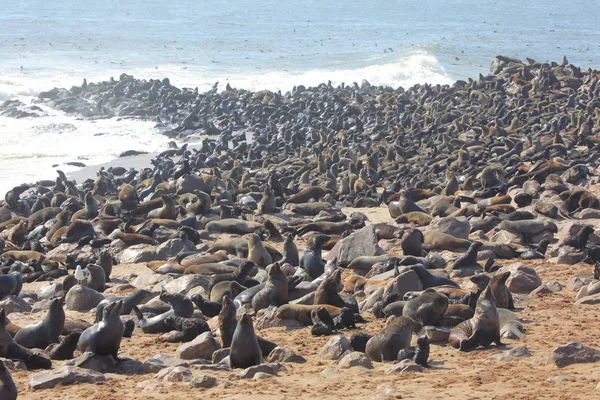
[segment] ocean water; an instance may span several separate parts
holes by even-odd
[[[350,0],[258,1],[239,0],[228,2],[197,0],[125,0],[27,0],[20,2],[3,2],[0,14],[0,101],[16,98],[28,103],[41,91],[80,84],[85,77],[90,82],[119,76],[123,72],[142,78],[170,78],[173,85],[207,90],[216,82],[253,90],[269,89],[286,91],[299,84],[310,86],[331,80],[334,84],[357,82],[366,79],[373,84],[408,87],[416,83],[447,83],[488,72],[489,62],[498,54],[544,61],[560,61],[565,54],[571,63],[584,67],[600,67],[600,32],[597,28],[600,10],[588,1],[573,0],[568,3],[552,0],[486,2],[481,0],[361,1]],[[66,172],[76,168],[62,165],[72,160],[91,165],[108,161],[123,151],[131,149],[153,151],[164,149],[168,140],[155,130],[150,122],[126,120],[85,121],[45,108],[49,116],[19,120],[0,116],[0,194],[17,184],[55,176],[53,164]]]

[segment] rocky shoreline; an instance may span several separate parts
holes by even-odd
[[[45,372],[17,372],[20,396],[63,384],[118,381],[121,375],[143,376],[137,387],[149,392],[168,383],[179,390],[241,391],[240,379],[293,378],[296,368],[306,368],[312,380],[348,369],[357,375],[382,374],[443,374],[440,360],[458,359],[455,372],[483,349],[496,349],[495,360],[519,362],[539,350],[527,337],[542,337],[536,308],[561,296],[579,307],[595,307],[600,289],[600,223],[598,71],[580,69],[568,63],[538,63],[499,56],[491,62],[490,74],[449,86],[421,84],[405,90],[359,84],[294,88],[291,93],[251,92],[216,85],[207,93],[173,87],[168,80],[141,81],[124,74],[118,80],[40,93],[37,103],[90,119],[116,117],[153,119],[168,137],[184,142],[197,135],[215,135],[193,148],[176,146],[159,154],[141,156],[128,165],[118,160],[74,179],[59,171],[56,180],[21,185],[8,192],[0,206],[0,306],[10,321],[0,312],[0,355],[10,371],[49,369]],[[547,356],[557,368],[600,361],[600,343],[550,342]],[[9,101],[0,105],[0,114],[24,118],[40,112],[36,107]],[[1,370],[0,394],[12,395],[10,372]],[[150,347],[145,359],[129,358],[143,344]],[[389,398],[400,393],[380,388]]]

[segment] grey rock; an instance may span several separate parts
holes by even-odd
[[[423,372],[425,368],[420,365],[415,363],[411,360],[403,360],[388,368],[385,372],[387,374],[405,373],[412,372]]]
[[[260,372],[272,375],[277,375],[281,371],[287,369],[281,364],[261,364],[247,368],[239,373],[235,374],[234,376],[240,379],[252,379],[256,374]]]
[[[532,353],[524,346],[520,346],[493,356],[489,357],[489,359],[501,361],[511,361],[515,358],[521,357],[532,356]]]
[[[63,290],[63,286],[62,283],[58,282],[53,282],[48,284],[41,287],[40,287],[39,291],[39,295],[40,299],[44,300],[48,300],[59,295],[59,293]]]
[[[571,342],[569,343],[558,347],[552,351],[551,359],[557,367],[562,368],[572,364],[596,362],[600,361],[600,350],[585,346],[583,344],[575,342]]]
[[[339,360],[338,364],[339,368],[345,369],[353,367],[361,367],[369,369],[373,369],[373,364],[363,352],[352,351],[345,355]]]
[[[64,366],[59,368],[45,371],[30,375],[28,384],[29,388],[35,390],[52,388],[59,384],[66,385],[77,383],[87,383],[104,382],[107,380],[105,376],[98,372],[87,369],[70,366]]]
[[[88,287],[79,285],[75,285],[70,289],[66,295],[65,302],[66,308],[69,310],[81,312],[87,312],[96,307],[104,298],[102,294]]]
[[[165,368],[178,366],[185,367],[189,367],[189,365],[186,361],[179,359],[167,354],[158,354],[144,362],[144,370],[149,373],[155,373]]]
[[[185,343],[178,347],[176,351],[176,357],[186,360],[193,359],[202,359],[211,360],[213,352],[221,348],[220,343],[215,338],[211,332],[204,332],[189,343]]]
[[[349,342],[343,335],[338,335],[333,337],[329,340],[325,344],[318,352],[316,358],[319,360],[337,360],[347,351],[351,350],[351,346]]]
[[[148,273],[146,274],[141,274],[134,279],[133,284],[135,287],[148,288],[155,286],[157,284],[162,282],[163,284],[174,279],[171,276],[152,273]]]
[[[339,241],[328,254],[324,257],[326,260],[337,259],[338,266],[345,267],[349,265],[355,258],[363,256],[379,256],[385,254],[385,251],[379,247],[376,233],[374,226],[368,225],[358,231],[353,233],[349,236]]]
[[[180,366],[174,367],[168,367],[161,370],[155,375],[155,379],[164,380],[170,382],[188,382],[192,380],[192,373],[190,369]]]
[[[282,363],[286,362],[291,363],[305,363],[306,359],[289,348],[277,347],[273,349],[266,359],[265,361],[269,363]]]
[[[435,219],[431,222],[430,227],[432,230],[447,234],[459,238],[464,239],[468,239],[469,237],[470,226],[468,220],[464,217],[455,217],[450,216],[437,219]]]
[[[141,362],[127,358],[122,358],[115,360],[111,355],[97,355],[87,351],[77,358],[68,361],[65,365],[70,366],[74,366],[102,373],[109,373],[133,375],[134,374],[142,374],[146,373],[144,366]]]
[[[516,263],[499,269],[498,273],[511,272],[510,276],[507,281],[506,285],[512,293],[528,293],[540,286],[542,284],[542,280],[537,274],[535,270],[520,263]]]
[[[8,295],[3,298],[0,302],[0,308],[4,309],[7,315],[13,313],[17,312],[18,313],[29,312],[32,310],[32,306],[23,299],[17,296],[12,295]]]
[[[422,283],[415,271],[410,270],[404,272],[400,274],[390,282],[386,284],[383,295],[385,298],[388,294],[397,293],[402,298],[407,292],[414,291],[419,291],[423,290]]]
[[[203,374],[192,378],[190,382],[190,386],[194,388],[211,388],[217,385],[218,383],[217,379],[215,377]]]
[[[165,284],[161,282],[154,287],[154,291],[160,291],[161,287],[164,287],[165,290],[170,293],[186,294],[192,289],[196,287],[201,286],[207,290],[210,279],[211,278],[205,275],[193,274],[184,275]]]
[[[231,348],[230,350],[229,346],[228,348],[224,348],[217,350],[214,351],[212,355],[212,364],[216,364],[220,362],[226,358],[229,357]]]

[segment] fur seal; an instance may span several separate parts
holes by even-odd
[[[299,267],[305,270],[307,274],[313,278],[316,278],[323,274],[325,263],[322,258],[322,246],[329,238],[325,235],[315,235],[310,241],[304,251],[300,260]]]
[[[402,315],[408,317],[422,325],[435,325],[439,319],[445,312],[448,306],[448,298],[431,287],[423,291],[420,295],[407,301],[403,308]]]
[[[400,241],[401,247],[405,256],[409,255],[419,257],[423,255],[422,245],[424,241],[424,237],[422,233],[419,229],[413,229],[403,235]]]
[[[451,268],[454,270],[463,268],[467,268],[474,267],[478,269],[482,269],[480,265],[477,262],[477,257],[479,249],[483,246],[483,243],[476,241],[471,244],[466,252],[460,257],[455,261]]]
[[[217,283],[227,281],[235,281],[242,285],[243,285],[250,272],[255,266],[254,262],[250,261],[246,261],[240,264],[240,265],[234,272],[222,274],[216,274],[211,276],[207,289],[210,291]]]
[[[564,239],[563,244],[573,247],[578,250],[582,250],[586,245],[591,234],[594,233],[594,227],[590,225],[584,225],[575,235],[569,236]]]
[[[246,236],[248,243],[248,259],[256,264],[260,266],[265,267],[272,263],[272,259],[270,255],[263,245],[260,238],[257,234],[253,233]]]
[[[289,203],[296,203],[294,204],[303,203],[308,203],[312,199],[318,200],[328,194],[332,194],[334,192],[329,189],[325,189],[318,186],[311,186],[301,190],[300,192],[291,196],[286,200],[286,204]]]
[[[432,287],[439,286],[448,285],[456,287],[461,287],[451,279],[436,275],[431,273],[421,264],[417,264],[406,267],[406,269],[412,270],[416,273],[420,280],[424,289]]]
[[[411,346],[407,348],[399,350],[397,357],[397,360],[400,361],[407,359],[411,360],[417,364],[427,368],[429,367],[428,362],[429,355],[430,351],[429,338],[425,335],[418,335],[416,346]]]
[[[102,321],[83,331],[79,339],[77,347],[80,352],[91,352],[97,355],[110,355],[116,360],[118,360],[118,353],[123,335],[124,327],[120,317],[120,312],[122,305],[122,301],[118,301],[108,305],[104,308]]]
[[[189,342],[196,338],[200,334],[204,332],[210,331],[210,329],[204,318],[200,315],[194,316],[190,318],[181,317],[174,315],[170,315],[165,320],[165,322],[178,332],[167,337],[166,341],[172,343],[185,342]]]
[[[223,281],[214,285],[211,289],[209,298],[211,302],[217,301],[225,295],[234,298],[241,293],[248,289],[241,285],[236,281]]]
[[[488,286],[481,294],[477,302],[474,317],[461,323],[451,330],[449,341],[452,346],[462,351],[469,351],[475,349],[479,346],[488,346],[493,342],[500,346],[502,345],[500,337],[500,321],[498,312],[496,307],[492,288]]]
[[[274,263],[267,268],[268,279],[264,288],[257,292],[252,299],[252,307],[256,313],[257,312],[272,305],[279,306],[287,302],[288,294],[288,279],[281,269],[279,263]]]
[[[315,293],[314,300],[314,305],[329,304],[341,308],[345,306],[345,304],[339,293],[343,288],[341,280],[341,269],[337,269],[324,279],[318,287]]]
[[[312,320],[311,313],[313,310],[317,310],[321,307],[325,308],[332,317],[338,316],[341,311],[341,308],[329,305],[312,305],[290,304],[286,304],[279,307],[276,314],[277,318],[282,319],[294,319],[307,325],[312,324]]]
[[[502,308],[512,310],[515,308],[512,294],[506,285],[506,281],[510,276],[510,272],[505,272],[501,274],[496,273],[492,278],[485,274],[477,274],[471,277],[470,280],[477,285],[479,289],[483,291],[487,287],[489,286],[494,296],[495,303],[497,308]]]
[[[290,263],[289,264],[295,267],[299,266],[300,261],[297,247],[294,242],[294,234],[289,233],[285,235],[283,246],[283,257],[280,264]]]
[[[239,368],[247,368],[261,363],[262,359],[262,354],[250,315],[244,314],[239,320],[231,341],[230,360],[230,366],[232,369]]]
[[[74,358],[74,351],[76,350],[79,339],[81,335],[81,332],[72,332],[67,335],[63,337],[59,344],[53,347],[50,351],[50,358],[53,360],[68,360]]]
[[[366,347],[365,352],[369,359],[379,362],[389,362],[397,360],[399,350],[409,347],[413,332],[420,330],[423,327],[408,317],[402,316],[398,317],[390,317],[391,321],[389,321],[386,327],[368,341]]]
[[[44,349],[51,344],[58,343],[58,339],[63,329],[65,321],[65,313],[63,309],[63,302],[64,298],[56,298],[51,301],[49,310],[41,321],[23,328],[14,337],[15,342],[22,346],[29,348],[35,348]]]
[[[0,357],[24,361],[28,369],[47,369],[51,368],[52,364],[51,360],[42,352],[35,350],[30,350],[16,343],[6,329],[7,323],[6,313],[4,309],[0,309]]]
[[[258,204],[257,211],[257,215],[273,213],[276,207],[275,195],[269,184],[266,184],[263,191],[263,195],[261,199]]]
[[[502,229],[521,237],[524,243],[531,243],[533,240],[533,236],[537,235],[545,231],[547,231],[553,234],[558,232],[557,226],[554,222],[537,219],[537,220],[504,221],[498,226]]]
[[[264,229],[264,225],[254,222],[235,219],[231,218],[227,219],[223,219],[218,221],[212,221],[206,224],[206,228],[209,232],[226,233],[243,235],[247,234],[252,233],[259,229]]]
[[[429,231],[424,234],[424,242],[426,249],[431,250],[439,250],[437,251],[446,250],[452,251],[463,250],[467,250],[471,244],[471,241],[465,239],[461,239],[448,234],[436,231]]]
[[[0,398],[4,400],[17,400],[17,395],[18,393],[17,388],[13,380],[9,371],[3,362],[0,362]]]

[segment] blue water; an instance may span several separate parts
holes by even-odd
[[[241,88],[287,90],[298,84],[314,85],[331,80],[335,83],[369,80],[373,84],[408,86],[421,82],[443,83],[487,73],[490,61],[498,54],[544,61],[560,61],[564,54],[573,64],[586,67],[600,67],[600,30],[596,29],[600,9],[588,1],[527,1],[507,0],[495,2],[483,0],[362,1],[346,0],[265,1],[143,0],[28,0],[3,2],[0,16],[0,101],[17,97],[27,102],[39,92],[56,86],[67,87],[80,84],[84,76],[88,81],[105,80],[123,72],[144,78],[169,77],[174,85],[209,89],[215,81]],[[148,124],[113,121],[85,122],[47,109],[48,116],[29,121],[19,121],[0,117],[0,133],[8,145],[0,146],[0,163],[10,175],[0,177],[0,190],[24,180],[39,179],[52,171],[51,165],[79,158],[100,162],[136,145],[153,151],[166,143]],[[98,132],[120,138],[109,145],[89,145]],[[23,137],[35,137],[48,144],[35,151],[23,144]]]

